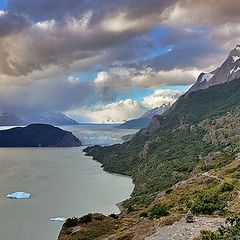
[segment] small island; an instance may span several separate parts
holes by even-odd
[[[46,124],[31,124],[26,127],[17,127],[6,130],[0,131],[0,147],[77,147],[82,145],[80,140],[70,132],[66,131],[54,126]]]

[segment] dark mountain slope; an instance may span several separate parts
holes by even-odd
[[[220,151],[224,152],[227,151],[233,152],[232,145],[229,146],[228,141],[224,141],[229,137],[226,133],[221,132],[222,124],[215,124],[227,115],[233,115],[229,124],[234,124],[240,127],[240,123],[236,122],[233,111],[239,111],[240,103],[240,80],[235,80],[230,82],[213,86],[207,89],[197,91],[186,94],[179,99],[170,109],[166,114],[154,117],[149,127],[140,131],[132,140],[121,145],[116,145],[108,147],[91,147],[86,149],[87,154],[92,156],[97,160],[103,164],[106,170],[132,176],[136,184],[134,194],[136,196],[148,195],[170,187],[175,183],[188,177],[189,173],[202,163],[203,159],[209,152]],[[236,131],[236,136],[233,138],[232,143],[238,143],[239,139]],[[218,133],[221,134],[221,141],[215,141]],[[208,133],[212,130],[214,131],[210,139]],[[209,123],[204,125],[205,122]]]
[[[144,127],[146,127],[150,124],[151,120],[152,119],[146,118],[144,118],[140,117],[142,118],[133,119],[126,122],[118,126],[117,127],[117,128],[122,129],[140,129]]]

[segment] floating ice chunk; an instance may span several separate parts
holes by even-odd
[[[7,198],[12,199],[27,199],[31,198],[31,194],[23,192],[17,192],[10,194],[6,195]]]
[[[67,221],[66,220],[66,218],[64,217],[57,217],[53,218],[50,218],[50,221],[63,222]]]

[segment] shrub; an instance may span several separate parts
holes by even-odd
[[[229,192],[233,191],[234,187],[233,185],[226,182],[224,182],[220,188],[220,191],[223,192]]]
[[[156,217],[158,218],[163,216],[167,216],[168,214],[168,212],[166,206],[160,203],[161,204],[158,204],[154,205],[152,209],[150,210],[151,214],[152,217]]]
[[[111,213],[113,214],[111,214],[108,216],[114,219],[118,219],[119,218],[117,214]]]
[[[84,224],[88,223],[92,221],[92,217],[91,219],[92,215],[93,214],[88,214],[84,216],[83,215],[80,219],[79,217],[79,220],[78,220],[80,224]]]
[[[65,221],[64,226],[64,227],[69,228],[74,227],[78,225],[78,218],[74,217],[73,218],[69,218]]]
[[[169,194],[174,190],[170,188],[165,191],[166,194]]]
[[[194,240],[221,240],[221,237],[219,233],[217,231],[216,233],[209,231],[202,231],[200,236]]]
[[[225,221],[229,224],[226,226],[224,226],[218,229],[216,232],[202,231],[201,234],[196,240],[229,240],[240,239],[240,214],[236,214],[236,215],[229,218]]]
[[[148,217],[148,212],[144,211],[145,212],[141,212],[139,215],[139,217],[144,217],[142,218]]]
[[[132,205],[129,205],[127,209],[128,214],[129,213],[133,211],[134,211],[134,209]]]
[[[196,214],[212,214],[216,211],[220,211],[222,213],[227,204],[227,200],[216,193],[201,193],[194,201],[191,207],[192,212]]]
[[[103,221],[104,220],[104,216],[100,214],[95,216],[94,215],[94,219],[99,221]]]

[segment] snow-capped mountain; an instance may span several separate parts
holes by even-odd
[[[163,104],[159,107],[157,107],[148,111],[143,115],[142,116],[141,118],[148,118],[152,119],[153,116],[157,115],[161,115],[169,109],[171,105],[170,103],[165,103]]]
[[[78,125],[79,123],[60,112],[48,112],[46,113],[41,113],[33,114],[35,113],[27,114],[26,114],[20,117],[26,122],[29,123],[41,123],[50,124],[58,126],[67,125]]]
[[[167,111],[170,108],[171,104],[169,103],[165,103],[158,107],[157,107],[148,111],[143,115],[139,118],[127,121],[124,123],[118,126],[118,128],[125,129],[138,129],[147,127],[150,123],[153,116],[157,115],[161,115]]]
[[[40,113],[34,114],[36,113],[22,114],[17,114],[4,112],[0,112],[0,126],[25,126],[32,123],[41,123],[54,125],[58,126],[67,125],[78,125],[79,123],[60,112],[54,112]]]
[[[189,89],[189,92],[196,91],[202,89],[208,88],[208,87],[226,82],[229,82],[239,77],[240,77],[240,45],[237,45],[229,54],[227,58],[223,64],[218,68],[212,72],[208,73],[201,73],[198,78],[196,83]]]
[[[4,112],[0,112],[0,126],[20,126],[25,125],[25,122],[17,116],[15,114]]]

